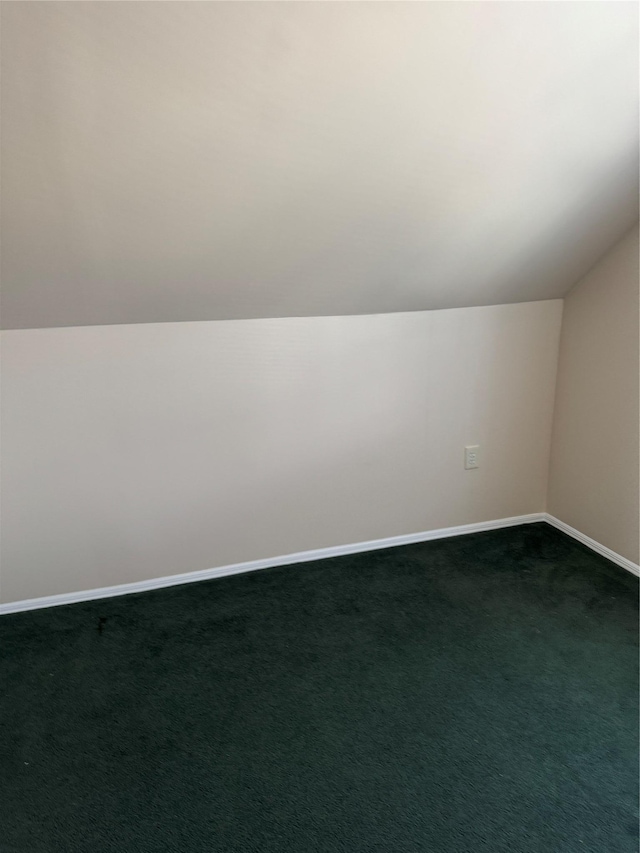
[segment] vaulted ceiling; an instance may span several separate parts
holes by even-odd
[[[405,311],[545,299],[560,296],[638,219],[638,5],[624,2],[514,3],[6,2],[2,4],[2,321],[5,328]]]

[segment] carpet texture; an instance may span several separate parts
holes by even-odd
[[[543,523],[246,574],[136,595],[0,618],[0,849],[5,853],[373,853],[634,853],[637,849],[637,579]]]

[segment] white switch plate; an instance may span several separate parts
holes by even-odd
[[[466,446],[464,456],[464,465],[465,469],[474,469],[479,467],[479,452],[480,448],[478,444],[473,446]]]

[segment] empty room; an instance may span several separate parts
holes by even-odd
[[[274,2],[186,0],[1,0],[0,851],[16,853],[636,853],[638,846],[638,763],[639,387],[639,5],[635,2]]]

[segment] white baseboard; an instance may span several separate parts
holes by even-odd
[[[543,513],[543,520],[549,524],[570,536],[633,574],[640,576],[640,566],[628,559],[622,556],[553,516],[547,513]]]
[[[543,512],[403,535],[339,546],[334,546],[263,559],[118,585],[24,600],[0,604],[0,615],[107,598],[218,578],[268,568],[289,565],[399,546],[544,521],[562,531],[613,562],[636,575],[640,575],[640,567],[634,563],[547,513]]]
[[[339,546],[334,546],[203,570],[106,587],[23,600],[0,605],[0,615],[107,598],[218,578],[273,567],[282,566],[410,544],[526,524],[545,520],[545,512],[524,515],[434,530]]]

